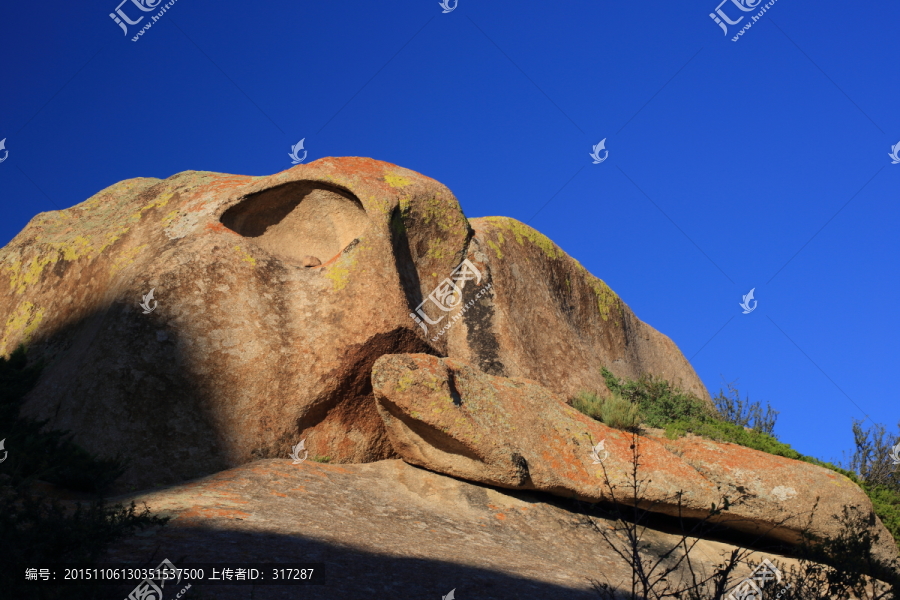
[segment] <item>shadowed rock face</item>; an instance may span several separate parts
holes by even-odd
[[[586,416],[566,404],[566,400],[531,380],[491,376],[458,359],[416,354],[384,356],[375,361],[372,378],[375,395],[391,446],[409,463],[463,479],[511,489],[538,490],[590,502],[609,501],[628,503],[632,491],[633,441],[637,443],[641,505],[651,511],[674,516],[705,518],[712,504],[721,505],[726,495],[735,505],[716,519],[726,527],[791,543],[799,543],[801,530],[808,526],[812,535],[832,537],[840,530],[832,515],[841,515],[844,506],[856,506],[867,514],[872,512],[872,504],[864,492],[846,477],[824,468],[728,443],[718,443],[691,436],[672,441],[661,436],[635,436],[609,427]],[[871,530],[880,537],[879,557],[889,560],[897,558],[897,549],[884,525],[874,517]],[[605,441],[599,464],[591,455],[593,445]]]
[[[367,158],[325,158],[266,178],[188,171],[163,180],[140,178],[120,182],[68,210],[38,214],[0,253],[0,355],[24,342],[49,365],[26,402],[24,414],[50,420],[49,427],[73,430],[77,442],[103,456],[121,454],[132,462],[121,484],[141,487],[206,474],[259,458],[284,457],[304,437],[311,456],[328,456],[334,462],[366,462],[397,456],[375,406],[370,376],[372,364],[384,354],[417,353],[459,357],[492,374],[532,378],[559,394],[572,394],[584,388],[606,391],[598,368],[605,363],[620,377],[654,373],[708,398],[694,371],[669,339],[639,321],[612,291],[541,234],[513,220],[496,218],[467,220],[450,190],[432,179],[401,167]],[[452,273],[466,259],[471,278],[455,283]]]

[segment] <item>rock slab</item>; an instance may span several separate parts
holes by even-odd
[[[727,496],[734,505],[715,520],[729,528],[795,544],[805,526],[815,535],[830,537],[839,533],[833,515],[841,515],[844,506],[855,506],[867,514],[872,512],[871,502],[862,490],[846,477],[827,469],[729,443],[716,442],[692,436],[671,440],[659,435],[635,435],[611,428],[574,410],[563,398],[530,380],[491,376],[458,359],[414,354],[383,356],[374,364],[372,380],[379,411],[392,446],[406,462],[438,472],[476,482],[512,489],[537,490],[590,502],[617,502],[628,505],[633,501],[633,466],[637,461],[639,489],[636,500],[646,509],[666,515],[703,518]],[[875,517],[870,527],[879,535],[879,557],[887,562],[898,558],[897,546],[881,522]],[[604,449],[591,454],[601,441]]]

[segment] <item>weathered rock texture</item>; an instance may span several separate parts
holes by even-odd
[[[671,341],[639,321],[611,290],[538,232],[510,219],[466,219],[451,191],[436,181],[395,165],[364,158],[327,158],[264,178],[187,171],[164,180],[141,178],[119,182],[71,209],[39,214],[0,253],[0,355],[23,343],[49,364],[23,410],[29,416],[50,419],[49,427],[73,430],[77,442],[102,456],[121,454],[132,462],[121,483],[137,486],[177,481],[265,457],[283,456],[304,437],[311,454],[342,462],[363,462],[396,456],[374,404],[369,373],[374,360],[385,354],[421,352],[462,357],[492,374],[533,378],[558,393],[572,394],[585,387],[606,392],[598,367],[606,363],[619,377],[653,373],[706,397],[701,381]],[[438,324],[423,328],[409,315],[442,284],[465,258],[479,272],[456,293],[441,297],[450,313],[427,301],[421,313]],[[459,321],[443,335],[437,330],[461,314]]]
[[[598,373],[597,364],[602,363],[618,376],[632,378],[648,373],[661,377],[703,399],[709,399],[708,392],[684,356],[670,339],[638,319],[622,300],[601,280],[594,276],[544,235],[514,219],[503,217],[487,217],[470,220],[475,233],[471,246],[486,265],[493,285],[489,299],[481,301],[463,326],[449,330],[446,355],[468,359],[489,374],[533,379],[555,392],[570,396],[585,388],[606,392],[606,387]]]
[[[637,436],[609,427],[586,416],[566,404],[565,399],[530,380],[491,376],[458,359],[417,354],[384,356],[375,361],[372,379],[379,411],[384,420],[391,445],[406,462],[463,479],[513,489],[538,490],[591,502],[629,502],[632,492],[634,454],[631,440],[637,441],[641,505],[649,510],[673,516],[705,518],[712,504],[721,505],[727,495],[735,505],[715,519],[731,529],[797,544],[804,526],[814,535],[833,538],[840,529],[833,517],[841,515],[844,506],[856,506],[867,514],[873,511],[866,493],[844,476],[824,468],[732,444],[714,442],[691,436],[669,441],[664,437]],[[876,517],[871,527],[880,537],[879,556],[886,561],[897,558],[897,549],[890,534]],[[599,452],[600,464],[590,457],[593,445],[604,440],[605,452]]]
[[[607,581],[623,589],[630,584],[630,570],[572,508],[574,504],[542,495],[491,488],[419,469],[398,460],[349,465],[318,464],[309,460],[296,466],[288,460],[268,458],[183,485],[119,498],[126,506],[131,499],[173,519],[166,526],[117,542],[104,560],[111,563],[136,562],[155,567],[164,558],[185,563],[304,561],[325,563],[326,585],[297,588],[290,586],[254,586],[253,597],[269,599],[356,600],[363,598],[441,598],[454,589],[456,598],[487,600],[597,599],[589,580]],[[691,557],[699,572],[710,574],[733,545],[701,539]],[[199,585],[204,598],[244,600],[250,597],[251,587]],[[678,538],[651,528],[644,533],[649,553],[658,555]],[[793,564],[790,560],[758,551],[739,568],[732,581],[735,585],[764,557]],[[115,596],[110,590],[109,597],[125,598],[130,588]],[[611,524],[594,516],[601,528]]]

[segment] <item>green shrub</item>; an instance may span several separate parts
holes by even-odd
[[[900,548],[900,493],[892,489],[887,488],[883,486],[871,486],[864,484],[859,485],[867,494],[872,502],[874,510],[876,514],[891,534]]]
[[[730,442],[772,454],[802,461],[803,456],[788,445],[779,441],[775,437],[754,429],[747,429],[729,422],[718,420],[680,420],[668,424],[665,428],[667,438],[674,439],[683,435],[688,432],[718,441]]]
[[[746,400],[741,398],[740,394],[733,383],[726,383],[727,391],[720,389],[719,393],[712,399],[722,419],[741,427],[749,427],[767,434],[774,436],[774,428],[778,413],[766,402],[766,412],[763,412],[760,402],[749,403],[749,396]]]
[[[709,420],[719,417],[709,405],[700,399],[671,386],[668,381],[655,378],[651,375],[644,375],[636,380],[619,380],[605,366],[601,370],[607,386],[614,395],[618,395],[636,405],[642,417],[642,423],[654,428],[664,428],[667,424],[681,420]]]
[[[673,439],[690,433],[718,441],[734,443],[771,454],[805,462],[826,468],[848,477],[865,492],[872,502],[874,510],[900,548],[900,491],[892,485],[897,479],[896,473],[892,472],[868,482],[854,472],[800,453],[787,444],[779,441],[772,431],[777,413],[769,406],[764,414],[759,403],[750,404],[741,400],[737,389],[729,385],[727,394],[720,390],[717,413],[699,399],[650,376],[644,376],[637,380],[620,380],[605,368],[601,369],[608,388],[615,394],[637,405],[644,424],[665,430],[666,437]],[[898,439],[890,437],[885,442],[883,428],[864,432],[858,423],[854,423],[857,450],[854,461],[868,467],[866,473],[887,472],[882,463],[888,460],[887,449]],[[591,402],[579,399],[594,396],[581,394],[572,405],[590,416],[602,421]],[[868,462],[857,457],[864,451],[871,446],[875,447]],[[750,429],[744,428],[752,422],[757,427]],[[878,461],[878,469],[869,466]]]
[[[633,430],[639,425],[641,418],[637,405],[625,399],[618,394],[614,393],[608,398],[603,398],[594,393],[582,391],[572,401],[572,406],[581,412],[614,428],[626,430]]]
[[[867,484],[855,473],[819,459],[801,454],[786,444],[769,435],[756,430],[748,430],[736,425],[722,421],[678,421],[668,425],[665,429],[667,438],[673,439],[682,436],[688,432],[718,441],[730,442],[771,454],[805,462],[835,471],[849,478],[865,492],[872,502],[874,511],[891,534],[900,548],[900,493],[885,486]]]
[[[900,434],[889,434],[883,424],[874,424],[868,429],[861,428],[864,421],[854,419],[852,427],[854,437],[855,449],[848,466],[853,471],[860,474],[863,481],[872,486],[882,486],[900,492],[900,472],[893,463],[891,455],[894,446],[900,443]]]

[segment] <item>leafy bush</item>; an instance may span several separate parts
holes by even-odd
[[[868,484],[874,486],[882,486],[900,493],[900,473],[895,466],[891,457],[893,447],[900,442],[900,435],[888,434],[882,424],[876,424],[865,431],[862,427],[863,420],[854,420],[852,427],[855,445],[855,449],[850,461],[849,468],[855,472]]]
[[[778,413],[767,402],[764,414],[761,405],[758,401],[753,403],[749,403],[749,397],[745,400],[741,398],[740,394],[733,383],[726,383],[727,391],[720,390],[713,400],[719,413],[724,420],[741,427],[751,427],[756,430],[774,436],[774,428]]]
[[[639,425],[641,418],[637,405],[625,399],[618,394],[614,393],[608,398],[603,398],[594,393],[582,391],[572,401],[572,406],[581,412],[614,428],[626,430],[632,430]]]
[[[699,398],[671,386],[668,381],[655,378],[651,375],[644,375],[636,380],[620,380],[604,367],[602,373],[608,388],[614,395],[618,395],[637,406],[642,417],[642,423],[654,428],[664,428],[667,424],[680,420],[709,420],[717,417],[713,410]]]

